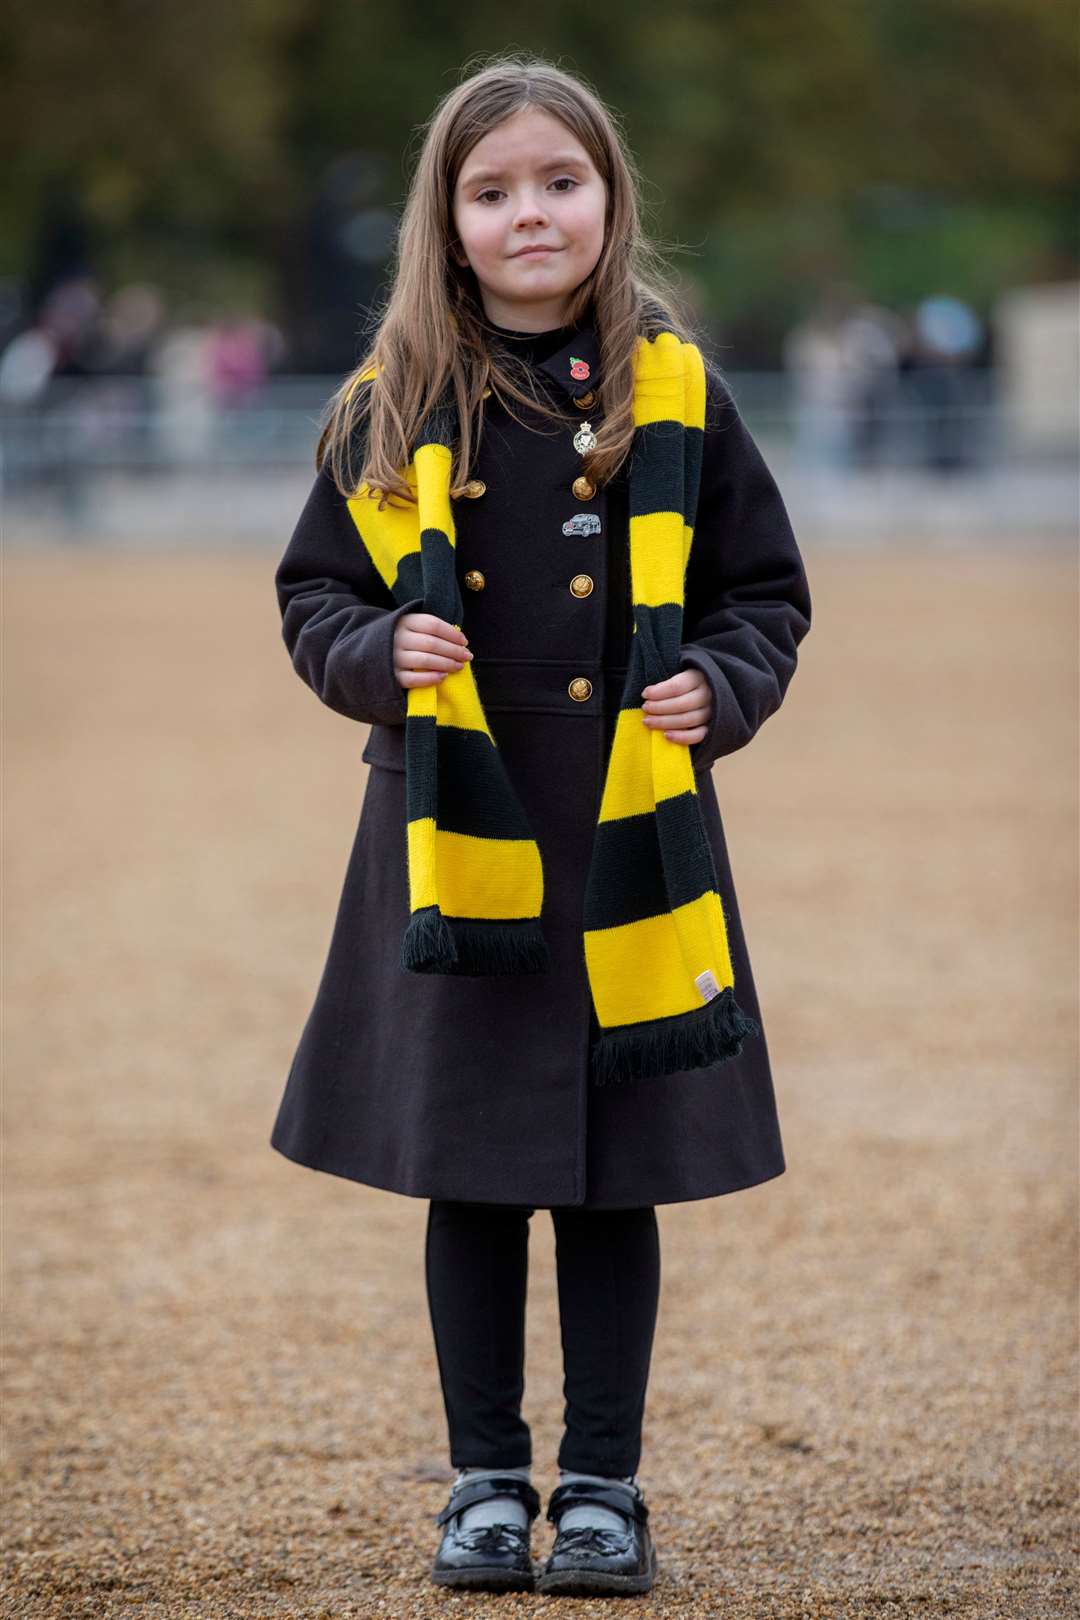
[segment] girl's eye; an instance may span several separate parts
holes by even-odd
[[[550,183],[555,186],[566,186],[574,189],[579,183],[571,176],[562,176]],[[481,203],[491,196],[497,198],[503,194],[496,188],[487,188],[478,194],[476,200]]]

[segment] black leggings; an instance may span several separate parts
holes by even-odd
[[[613,1210],[552,1208],[564,1373],[564,1431],[557,1460],[560,1469],[619,1476],[635,1474],[640,1460],[642,1423],[659,1294],[660,1272],[659,1232],[654,1207]],[[520,1412],[524,1385],[525,1315],[530,1207],[431,1200],[426,1233],[425,1273],[437,1358],[448,1422],[451,1464],[455,1467],[515,1468],[532,1464],[530,1431]]]

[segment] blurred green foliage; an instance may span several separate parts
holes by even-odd
[[[380,205],[399,209],[424,119],[466,66],[505,50],[533,50],[585,77],[617,112],[644,176],[647,221],[719,322],[778,331],[830,283],[844,282],[895,305],[944,289],[985,307],[1003,285],[1076,273],[1077,69],[1074,13],[1052,0],[738,0],[603,5],[553,0],[543,8],[486,0],[461,6],[434,0],[187,0],[176,6],[136,0],[55,0],[46,8],[14,0],[0,39],[6,89],[0,107],[8,156],[0,205],[0,273],[27,275],[44,191],[60,181],[81,197],[95,228],[103,279],[152,278],[182,307],[254,300],[267,314],[288,319],[297,281],[286,272],[292,243],[330,161],[344,152],[376,156]]]

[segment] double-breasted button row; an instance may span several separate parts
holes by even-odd
[[[571,486],[572,492],[577,499],[584,501],[590,500],[596,495],[596,484],[586,476],[582,474],[575,478]],[[463,498],[474,499],[482,497],[486,492],[487,487],[485,481],[478,479],[468,481],[458,492]]]
[[[572,578],[569,584],[569,589],[574,596],[580,598],[587,597],[594,590],[594,582],[591,576],[584,574],[578,574]],[[463,575],[463,582],[468,589],[477,592],[482,591],[486,585],[486,577],[482,571],[477,569],[470,569]]]

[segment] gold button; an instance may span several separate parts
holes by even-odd
[[[464,583],[470,590],[477,591],[483,590],[486,582],[484,574],[478,570],[469,570],[464,576]]]
[[[572,579],[569,588],[576,597],[586,597],[592,592],[594,583],[591,577],[586,574],[579,574]]]
[[[589,409],[596,403],[596,395],[594,391],[590,390],[581,395],[573,397],[573,402],[578,409],[585,410]]]
[[[492,390],[490,387],[486,387],[482,393],[482,398],[486,399],[491,396]]]
[[[579,475],[572,484],[572,492],[577,499],[584,501],[591,500],[596,492],[596,485],[585,475]]]
[[[584,677],[577,677],[570,682],[568,688],[569,695],[576,701],[585,701],[591,696],[593,688],[590,680]]]
[[[486,491],[486,484],[481,480],[476,479],[466,483],[461,492],[465,498],[473,499],[483,496]]]

